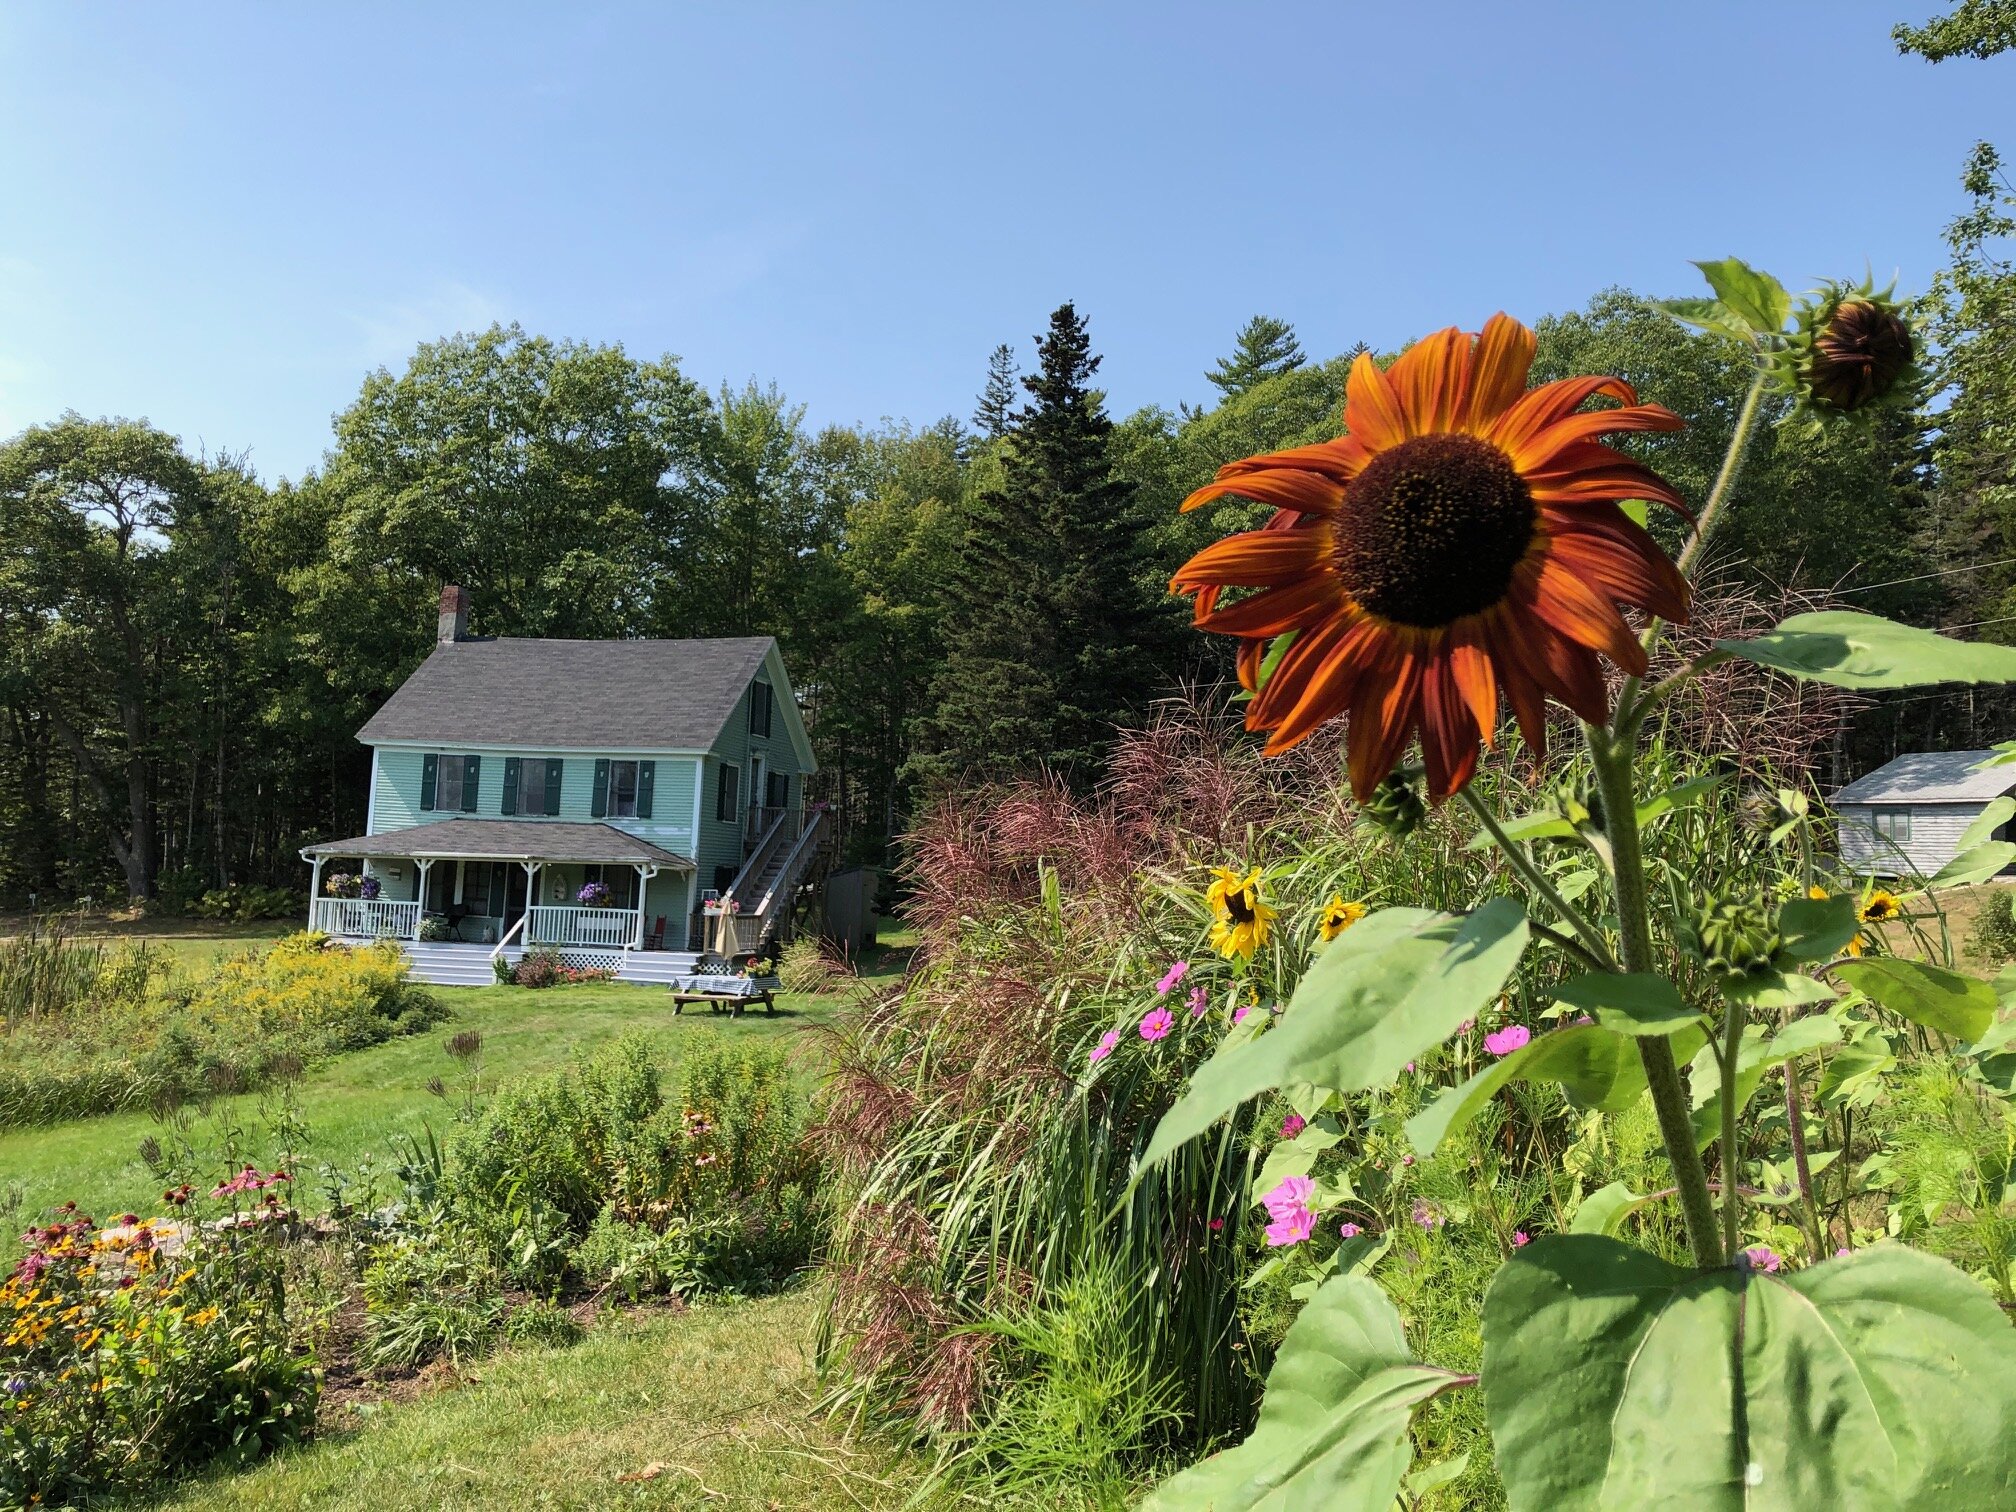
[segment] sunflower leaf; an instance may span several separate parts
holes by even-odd
[[[1797,961],[1828,960],[1839,954],[1855,937],[1860,928],[1855,898],[1849,893],[1817,899],[1797,898],[1782,904],[1779,915],[1779,929],[1784,942],[1779,953],[1782,958]]]
[[[1625,1035],[1670,1035],[1701,1018],[1698,1010],[1688,1005],[1669,981],[1651,973],[1593,972],[1563,982],[1550,990],[1556,999],[1597,1015],[1606,1028]]]
[[[1929,880],[1928,887],[1956,887],[1981,883],[1999,874],[2016,861],[2016,844],[2006,841],[1990,840],[1965,848],[1956,855]]]
[[[1567,1232],[1582,1234],[1600,1234],[1613,1236],[1619,1232],[1626,1218],[1641,1208],[1661,1199],[1661,1194],[1638,1195],[1631,1192],[1626,1184],[1620,1181],[1611,1183],[1586,1197],[1575,1210]]]
[[[1734,257],[1715,261],[1698,261],[1694,264],[1703,274],[1722,306],[1757,334],[1775,336],[1781,332],[1791,310],[1790,296],[1778,280]]]
[[[1373,912],[1338,938],[1310,965],[1277,1025],[1254,1039],[1228,1042],[1194,1072],[1187,1088],[1157,1125],[1139,1169],[1151,1167],[1254,1097],[1292,1082],[1312,1082],[1344,1092],[1389,1084],[1407,1062],[1445,1040],[1502,990],[1524,951],[1530,930],[1518,904],[1500,897],[1465,917],[1406,907]]]
[[[1185,1470],[1155,1489],[1142,1504],[1143,1512],[1280,1512],[1290,1507],[1317,1506],[1348,1512],[1387,1512],[1414,1455],[1407,1428],[1417,1404],[1470,1378],[1411,1361],[1399,1315],[1378,1285],[1362,1275],[1344,1274],[1325,1282],[1301,1310],[1279,1347],[1256,1425],[1245,1441]]]
[[[1992,984],[1932,965],[1888,956],[1845,963],[1835,970],[1844,983],[1901,1016],[1964,1041],[1976,1041],[1987,1032],[1994,1021],[1998,1000]]]
[[[1855,689],[1883,689],[1933,685],[1950,682],[1999,683],[2016,681],[2016,647],[1954,640],[1931,631],[1900,625],[1880,617],[1853,611],[1828,611],[1791,616],[1771,632],[1753,639],[1717,641],[1716,648],[1806,680]]]
[[[1537,1239],[1497,1271],[1484,1300],[1482,1381],[1492,1442],[1511,1508],[1579,1512],[1618,1507],[1773,1512],[1796,1508],[2008,1507],[2016,1495],[2016,1337],[1990,1296],[1951,1264],[1889,1243],[1799,1270],[1768,1274],[1737,1266],[1696,1273],[1611,1238],[1578,1234]]]
[[[1639,826],[1643,828],[1672,812],[1693,804],[1722,785],[1724,778],[1719,775],[1709,775],[1685,782],[1639,805],[1637,811]]]
[[[1739,1113],[1754,1095],[1767,1070],[1842,1039],[1840,1025],[1826,1013],[1795,1020],[1776,1035],[1767,1039],[1761,1027],[1748,1026],[1738,1057],[1736,1100]],[[1721,1107],[1720,1072],[1712,1050],[1704,1044],[1690,1066],[1689,1076],[1694,1103],[1693,1128],[1698,1147],[1704,1148],[1721,1136]]]
[[[1502,1087],[1521,1081],[1560,1083],[1579,1105],[1616,1113],[1633,1105],[1646,1086],[1640,1055],[1630,1037],[1595,1025],[1566,1027],[1539,1037],[1493,1063],[1462,1084],[1444,1091],[1406,1123],[1406,1132],[1418,1155],[1429,1156],[1444,1140],[1476,1117]]]
[[[2016,816],[2016,799],[2005,795],[1991,800],[1963,833],[1957,848],[1962,852],[1996,839],[1996,832]],[[1980,765],[1989,766],[1993,762]]]

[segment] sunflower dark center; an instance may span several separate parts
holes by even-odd
[[[1242,890],[1227,894],[1226,900],[1227,913],[1231,922],[1236,925],[1251,924],[1257,916],[1255,911],[1250,905],[1246,892]]]
[[[1532,538],[1537,511],[1530,492],[1505,453],[1489,443],[1464,435],[1435,434],[1410,439],[1377,455],[1348,487],[1336,528],[1335,567],[1349,593],[1365,608],[1387,619],[1419,627],[1438,627],[1499,602]]]

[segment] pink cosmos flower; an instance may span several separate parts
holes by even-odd
[[[1120,1037],[1118,1031],[1107,1031],[1090,1053],[1089,1062],[1095,1064],[1109,1056],[1118,1045]]]
[[[1272,1247],[1280,1247],[1304,1242],[1312,1236],[1315,1216],[1307,1207],[1298,1206],[1276,1218],[1264,1231],[1267,1244]]]
[[[1179,984],[1187,973],[1189,966],[1187,960],[1178,960],[1172,964],[1156,985],[1157,994],[1165,996]]]
[[[1486,1050],[1493,1055],[1501,1058],[1511,1054],[1529,1043],[1532,1037],[1530,1029],[1522,1025],[1509,1025],[1486,1036],[1484,1043]]]
[[[1339,1233],[1342,1238],[1348,1240],[1356,1237],[1360,1234],[1361,1230],[1357,1224],[1350,1222],[1345,1222],[1340,1226]]]
[[[1778,1272],[1782,1265],[1782,1258],[1766,1245],[1757,1245],[1745,1249],[1742,1253],[1752,1269],[1772,1273]]]
[[[1279,1218],[1296,1209],[1305,1207],[1314,1189],[1314,1181],[1308,1176],[1288,1176],[1261,1197],[1261,1203],[1272,1217]]]
[[[1235,1027],[1242,1023],[1252,1010],[1250,1006],[1240,1006],[1233,1012],[1232,1022]]]
[[[1412,1220],[1426,1232],[1431,1233],[1443,1223],[1443,1218],[1432,1206],[1423,1199],[1416,1198],[1412,1207]]]
[[[1404,1167],[1411,1167],[1415,1162],[1416,1157],[1411,1153],[1406,1153],[1402,1155],[1401,1164]]]
[[[1464,1021],[1459,1025],[1456,1031],[1458,1035],[1467,1035],[1475,1026],[1475,1019],[1471,1018]]]
[[[1847,1246],[1837,1248],[1835,1252],[1835,1258],[1847,1258],[1851,1255],[1851,1251]]]
[[[1140,1022],[1138,1031],[1143,1040],[1156,1041],[1168,1036],[1174,1024],[1173,1017],[1167,1009],[1157,1008],[1145,1015]]]
[[[1306,1126],[1306,1120],[1297,1114],[1291,1113],[1283,1120],[1280,1133],[1283,1140],[1291,1140],[1297,1137]]]
[[[1409,1074],[1415,1073],[1416,1069],[1416,1062],[1410,1060],[1405,1066],[1405,1071]]]
[[[1512,1243],[1515,1248],[1524,1248],[1530,1241],[1530,1237],[1524,1230],[1516,1230],[1512,1237]]]
[[[1202,986],[1193,986],[1188,996],[1188,1005],[1192,1018],[1201,1018],[1207,1010],[1208,1004],[1208,997],[1205,990]]]

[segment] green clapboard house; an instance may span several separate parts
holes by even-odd
[[[365,835],[308,846],[302,853],[313,869],[310,926],[343,940],[402,940],[422,979],[447,983],[494,981],[495,960],[517,961],[528,948],[553,948],[573,964],[615,968],[625,980],[669,981],[692,973],[703,956],[745,957],[768,949],[786,928],[800,887],[814,878],[828,824],[804,791],[817,764],[773,638],[594,641],[471,637],[466,590],[443,590],[436,649],[358,734],[373,753]]]

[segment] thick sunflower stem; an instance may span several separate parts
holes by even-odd
[[[1631,746],[1613,744],[1607,730],[1585,724],[1584,731],[1604,811],[1606,832],[1610,840],[1622,967],[1627,974],[1655,971],[1646,883],[1634,792]],[[1714,1202],[1694,1136],[1689,1101],[1668,1039],[1644,1035],[1637,1042],[1658,1124],[1673,1168],[1690,1245],[1697,1264],[1706,1269],[1724,1264],[1725,1254],[1717,1232]]]
[[[1677,560],[1682,575],[1690,575],[1703,552],[1740,472],[1758,416],[1766,383],[1766,371],[1760,367],[1739,411],[1729,446],[1708,497],[1697,520],[1695,532]]]
[[[1742,1002],[1725,997],[1724,1041],[1720,1069],[1720,1155],[1722,1186],[1722,1229],[1725,1254],[1733,1259],[1739,1247],[1741,1215],[1739,1186],[1742,1178],[1738,1128],[1737,1088],[1744,1015]]]

